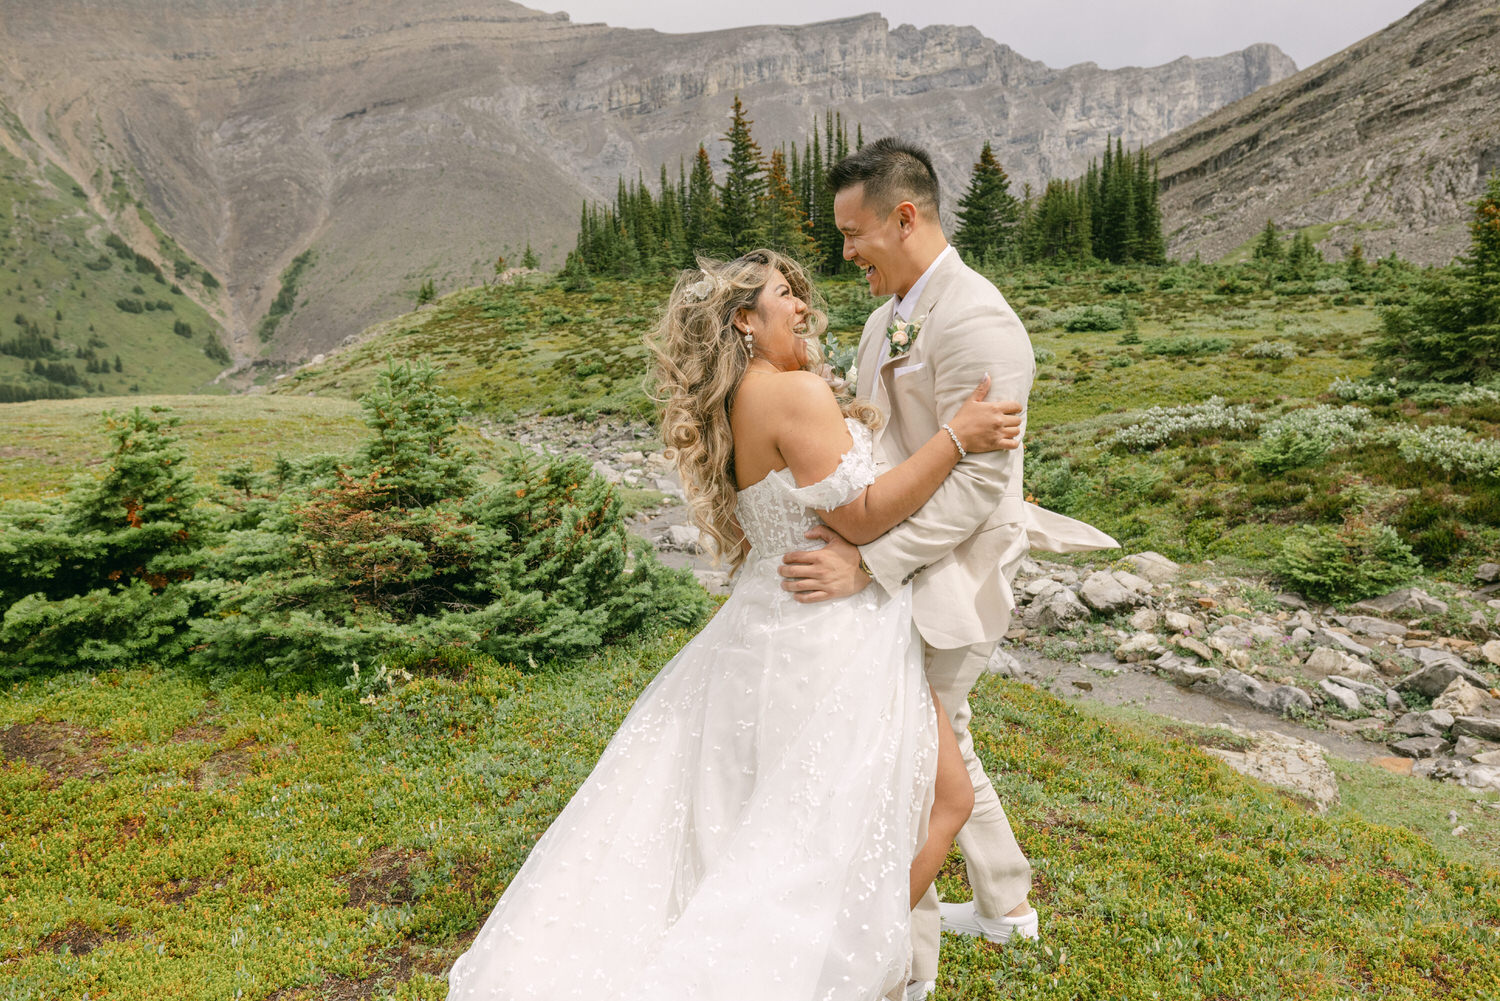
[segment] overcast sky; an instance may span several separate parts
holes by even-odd
[[[1107,68],[1159,65],[1184,55],[1199,57],[1220,55],[1261,41],[1276,44],[1303,69],[1384,27],[1417,7],[1417,0],[1059,0],[760,0],[750,3],[706,2],[702,0],[563,0],[521,0],[536,9],[566,10],[575,22],[605,22],[615,26],[645,28],[681,33],[757,24],[800,24],[877,11],[891,23],[972,25],[1025,56],[1057,68],[1089,60]]]

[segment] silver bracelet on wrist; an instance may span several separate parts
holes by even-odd
[[[948,435],[958,452],[961,460],[967,457],[967,452],[950,425],[945,423],[940,426]]]

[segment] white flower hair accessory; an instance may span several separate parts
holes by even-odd
[[[685,302],[698,302],[705,301],[714,291],[716,287],[716,282],[710,275],[705,277],[687,288],[683,297]]]

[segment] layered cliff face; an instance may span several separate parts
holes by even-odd
[[[1161,159],[1162,203],[1171,254],[1215,259],[1255,237],[1269,218],[1283,228],[1326,226],[1323,250],[1334,257],[1361,241],[1368,256],[1394,252],[1421,263],[1444,264],[1468,245],[1469,202],[1478,196],[1489,171],[1500,168],[1500,6],[1492,0],[1430,0],[1384,30],[1157,143],[1153,149]]]
[[[929,144],[950,196],[961,190],[981,144],[989,139],[1017,184],[1078,173],[1110,134],[1149,143],[1296,70],[1280,51],[1264,44],[1227,56],[1108,71],[1089,64],[1053,70],[967,28],[891,26],[875,15],[799,27],[759,27],[684,36],[580,24],[498,0],[329,0],[314,4],[280,0],[0,0],[0,99],[101,208],[117,182],[132,187],[167,232],[226,282],[223,319],[241,359],[263,352],[253,331],[280,288],[279,276],[294,256],[311,247],[316,254],[292,309],[267,350],[272,358],[300,360],[401,309],[426,276],[441,289],[485,279],[500,252],[513,257],[529,242],[554,267],[570,246],[582,200],[611,198],[620,174],[647,176],[705,142],[717,159],[732,95],[742,95],[765,143],[802,137],[826,108],[863,124],[866,137],[897,132]]]

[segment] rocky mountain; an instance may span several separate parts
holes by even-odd
[[[1421,263],[1444,264],[1468,245],[1469,201],[1479,196],[1486,174],[1500,167],[1500,6],[1492,0],[1429,0],[1389,27],[1293,76],[1273,84],[1156,143],[1152,150],[1160,157],[1163,207],[1171,254],[1216,259],[1253,238],[1270,218],[1282,227],[1318,227],[1313,234],[1335,255],[1359,241],[1369,256],[1394,252]]]
[[[419,283],[430,277],[440,290],[490,277],[498,253],[514,259],[528,242],[554,267],[571,245],[581,201],[612,196],[618,175],[654,172],[705,142],[716,155],[733,93],[744,97],[763,142],[800,138],[825,108],[840,111],[871,135],[900,131],[932,145],[948,190],[960,190],[981,144],[989,138],[1017,183],[1076,173],[1111,133],[1130,143],[1151,142],[1296,71],[1293,63],[1273,45],[1146,69],[1048,68],[967,27],[892,28],[877,14],[798,27],[756,27],[684,36],[579,23],[500,0],[318,0],[0,0],[0,101],[101,210],[119,189],[138,199],[167,234],[223,281],[222,318],[237,357],[297,362],[408,306]],[[255,334],[282,288],[282,272],[309,248],[298,282],[281,300],[292,307],[264,346]]]

